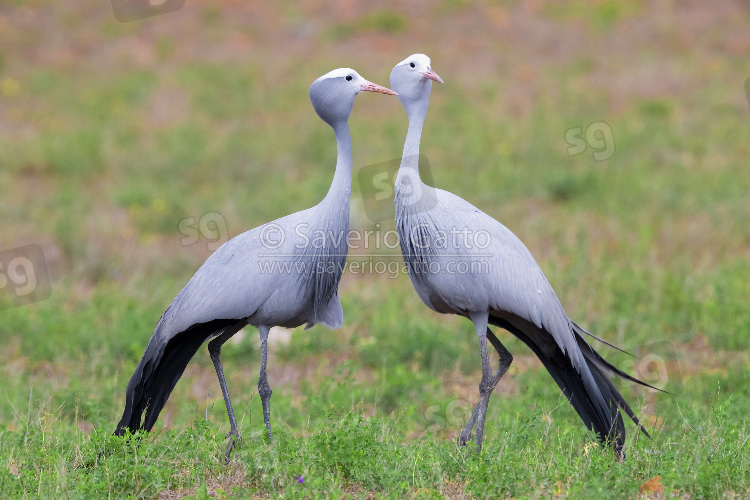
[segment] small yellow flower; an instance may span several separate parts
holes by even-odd
[[[512,150],[512,148],[510,144],[506,142],[502,142],[498,144],[497,149],[499,155],[504,157],[508,157],[511,156]]]
[[[560,496],[565,494],[565,490],[563,488],[563,482],[559,481],[555,483],[556,488],[553,495]]]
[[[20,83],[16,80],[10,77],[5,77],[0,83],[0,93],[7,97],[11,97],[17,94],[20,87]]]
[[[152,209],[161,214],[166,214],[168,211],[167,207],[167,203],[162,199],[158,198],[159,199],[155,199],[152,203]]]

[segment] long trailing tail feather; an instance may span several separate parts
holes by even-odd
[[[205,323],[197,324],[163,342],[160,334],[161,320],[140,362],[128,384],[126,392],[126,403],[122,418],[115,431],[115,435],[124,435],[127,430],[133,433],[140,429],[151,430],[155,423],[168,398],[189,362],[203,343],[213,335],[232,325],[236,324],[238,320],[216,320]],[[144,411],[145,419],[141,422]]]
[[[595,366],[602,373],[606,372],[619,377],[660,392],[670,393],[649,384],[626,373],[614,366],[606,360],[597,352],[579,335],[577,335],[577,342],[580,349],[590,367]],[[608,378],[604,377],[603,382],[610,386],[614,396],[616,397],[618,406],[623,410],[647,437],[651,437],[622,396],[614,387],[612,383]]]
[[[627,414],[646,436],[650,437],[623,397],[608,378],[607,374],[613,374],[648,387],[653,387],[625,373],[613,366],[605,360],[586,342],[574,327],[577,342],[587,366],[576,368],[568,355],[555,344],[550,351],[549,345],[544,348],[533,341],[522,329],[515,326],[505,319],[491,316],[490,323],[508,330],[530,347],[541,361],[588,428],[598,434],[600,442],[612,444],[618,457],[624,458],[623,448],[625,437],[624,423],[619,410],[622,409]]]
[[[589,364],[594,364],[601,370],[616,376],[658,391],[668,393],[668,392],[653,386],[624,372],[611,364],[606,360],[597,352],[578,334],[576,338],[579,348],[584,355]],[[621,351],[627,353],[626,351]]]
[[[601,387],[606,386],[611,399],[615,401],[618,407],[625,412],[628,416],[636,425],[640,429],[643,434],[649,438],[651,437],[632,410],[631,408],[614,386],[609,378],[608,378],[600,371],[596,370],[592,370],[592,373]]]
[[[578,335],[587,335],[604,344],[619,351],[629,355],[633,357],[633,354],[603,339],[581,327],[576,322],[570,321],[571,324]]]

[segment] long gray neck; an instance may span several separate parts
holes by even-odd
[[[404,205],[411,205],[419,201],[421,194],[423,185],[419,173],[419,153],[422,130],[426,114],[426,106],[423,111],[420,106],[415,110],[407,110],[409,118],[409,125],[404,146],[401,163],[396,179],[395,190],[396,196]]]
[[[347,217],[349,211],[351,191],[353,162],[352,155],[352,147],[350,131],[346,121],[335,122],[333,128],[336,136],[337,144],[337,162],[333,180],[324,202],[332,203],[335,208],[339,208],[346,211]]]

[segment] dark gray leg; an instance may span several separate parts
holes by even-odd
[[[241,440],[236,419],[233,410],[220,358],[220,353],[222,345],[245,325],[241,324],[236,327],[233,326],[225,330],[218,336],[209,342],[208,349],[216,371],[225,402],[230,422],[230,431],[227,435],[230,441],[226,452],[225,459],[228,464],[230,458],[231,452],[235,445],[239,447]]]
[[[476,443],[478,452],[480,453],[485,419],[489,398],[500,379],[507,371],[513,360],[512,356],[487,326],[487,319],[485,315],[483,322],[481,318],[476,318],[475,324],[478,333],[482,358],[482,366],[483,376],[480,385],[480,400],[459,437],[459,444],[464,447],[470,439],[473,427],[476,421],[477,427]],[[499,356],[499,365],[496,373],[490,380],[489,376],[491,372],[486,343],[488,338]],[[481,326],[484,334],[479,333]]]
[[[499,381],[509,368],[513,360],[513,356],[504,346],[488,327],[487,330],[487,337],[499,356],[499,365],[491,386],[491,391],[493,391]]]
[[[261,363],[259,381],[258,386],[259,394],[261,398],[265,426],[267,430],[267,435],[270,440],[271,438],[270,413],[270,400],[272,393],[272,391],[268,383],[266,374],[267,356],[267,341],[270,329],[270,326],[259,326],[260,339],[261,343]]]

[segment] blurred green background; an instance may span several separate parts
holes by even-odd
[[[370,2],[189,2],[179,10],[125,23],[116,20],[110,2],[0,1],[0,253],[32,244],[41,246],[52,285],[49,299],[21,306],[7,287],[0,299],[0,486],[11,495],[44,497],[196,495],[495,497],[598,496],[636,497],[644,480],[660,474],[667,492],[685,498],[750,496],[747,448],[750,395],[750,195],[750,103],[743,86],[750,75],[750,6],[739,2],[502,1]],[[275,443],[264,442],[257,386],[257,331],[249,327],[225,348],[223,358],[246,443],[228,469],[220,463],[227,419],[213,367],[203,349],[192,361],[149,438],[136,450],[108,437],[121,415],[126,384],[163,310],[219,242],[265,222],[317,204],[331,184],[336,153],[333,133],[313,112],[306,92],[312,80],[336,67],[353,67],[366,78],[386,86],[392,66],[414,52],[426,53],[445,84],[435,86],[421,144],[435,185],[460,195],[508,226],[527,244],[575,322],[639,356],[636,360],[596,344],[612,362],[675,394],[661,394],[619,385],[656,439],[632,441],[631,460],[614,468],[609,454],[589,451],[593,439],[530,350],[505,331],[498,334],[516,360],[491,399],[482,458],[455,448],[454,439],[477,400],[481,366],[473,326],[461,318],[439,316],[423,306],[405,275],[346,274],[340,287],[346,322],[342,330],[272,331],[269,363]],[[393,230],[391,200],[382,201],[383,223],[366,210],[371,167],[400,157],[407,119],[396,99],[362,93],[350,120],[354,145],[353,230]],[[115,450],[116,458],[96,460],[102,449]],[[383,248],[350,253],[356,261]]]

